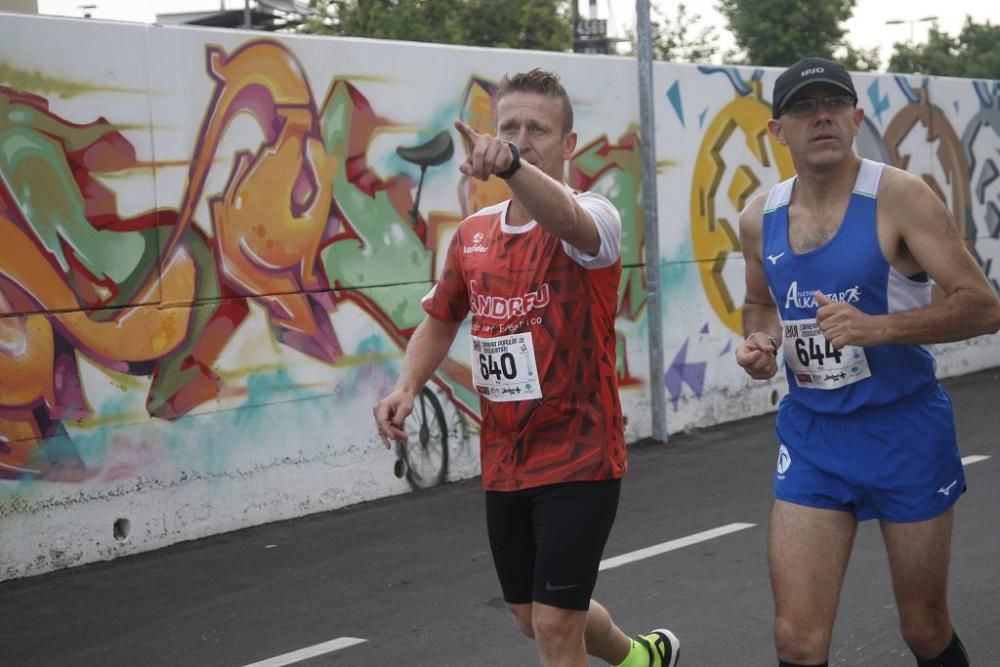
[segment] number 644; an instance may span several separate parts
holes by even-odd
[[[841,351],[834,349],[832,345],[829,341],[825,341],[825,349],[816,343],[813,338],[806,339],[798,338],[795,343],[796,354],[800,362],[805,366],[809,366],[811,360],[815,360],[822,367],[826,359],[834,359],[836,363],[840,364],[843,354]]]

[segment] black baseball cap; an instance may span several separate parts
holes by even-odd
[[[793,100],[795,95],[809,85],[820,83],[828,84],[836,87],[851,95],[857,103],[858,97],[850,75],[841,64],[821,58],[809,57],[801,59],[781,73],[775,81],[772,100],[772,116],[777,119],[786,106]]]

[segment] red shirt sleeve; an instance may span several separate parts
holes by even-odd
[[[422,306],[427,314],[441,321],[450,322],[462,322],[469,312],[469,300],[466,283],[461,264],[462,252],[461,229],[452,236],[442,273],[434,287],[422,298]]]

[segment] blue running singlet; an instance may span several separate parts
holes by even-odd
[[[830,241],[809,252],[795,253],[788,243],[788,209],[795,183],[794,177],[776,186],[770,191],[763,214],[763,262],[771,293],[777,305],[783,329],[783,348],[791,399],[812,410],[824,413],[849,413],[861,407],[889,404],[936,382],[934,357],[924,348],[916,345],[882,345],[865,348],[848,346],[837,352],[828,344],[816,325],[817,302],[814,293],[820,291],[834,301],[844,301],[869,314],[880,315],[921,307],[930,303],[931,283],[909,280],[888,263],[879,244],[876,226],[876,195],[883,164],[863,160],[841,227]]]
[[[816,324],[816,290],[874,316],[922,307],[930,302],[931,283],[910,280],[891,266],[880,248],[876,223],[876,197],[883,164],[863,160],[841,227],[827,243],[811,251],[796,254],[789,245],[789,204],[796,183],[793,177],[770,190],[763,214],[763,264],[784,331],[782,345],[789,388],[779,407],[776,425],[779,447],[774,485],[777,499],[811,507],[850,512],[859,520],[878,518],[896,522],[920,521],[936,516],[954,504],[967,486],[957,445],[951,402],[936,380],[934,358],[923,346],[911,345],[846,346],[837,351],[828,343]]]

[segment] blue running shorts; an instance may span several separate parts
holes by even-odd
[[[967,488],[957,443],[952,406],[948,394],[936,383],[891,404],[866,408],[847,414],[827,414],[811,411],[785,396],[779,407],[776,426],[779,448],[774,484],[776,499],[805,506],[850,512],[860,521],[877,518],[892,522],[915,522],[933,518],[950,508]]]

